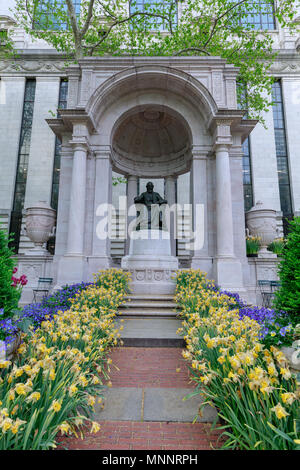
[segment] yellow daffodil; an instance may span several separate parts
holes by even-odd
[[[295,393],[287,392],[285,393],[281,393],[281,398],[283,402],[284,403],[288,403],[286,404],[292,405],[292,404],[296,399],[297,398]]]
[[[97,433],[100,429],[100,425],[96,422],[92,422],[92,425],[90,431],[92,433]]]
[[[281,419],[286,417],[289,416],[289,415],[279,402],[275,407],[271,408],[271,411],[275,412],[276,415],[278,419]]]
[[[49,411],[52,411],[57,412],[61,410],[61,405],[59,401],[55,400],[52,403],[50,409],[49,407]]]

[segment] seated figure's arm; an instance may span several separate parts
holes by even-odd
[[[144,204],[145,203],[144,199],[144,195],[143,193],[139,196],[134,197],[134,203],[140,203]]]
[[[168,203],[167,200],[162,198],[159,194],[160,193],[156,193],[158,201],[158,204],[166,204]]]

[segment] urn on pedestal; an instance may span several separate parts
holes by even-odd
[[[39,255],[47,254],[47,251],[44,246],[54,232],[55,223],[56,219],[56,211],[43,201],[39,201],[39,202],[26,209],[26,234],[33,243],[34,243],[35,247],[30,250],[30,254],[34,254]]]
[[[276,210],[271,209],[267,208],[260,200],[246,214],[246,223],[251,235],[257,237],[261,238],[261,247],[258,253],[258,257],[276,258],[277,255],[267,250],[267,248],[272,241],[276,238],[277,232]]]

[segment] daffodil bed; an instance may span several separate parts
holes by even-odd
[[[300,449],[299,390],[297,390],[297,377],[290,372],[286,358],[280,350],[273,346],[267,347],[259,341],[261,325],[247,316],[240,317],[236,300],[215,288],[213,282],[206,279],[206,274],[198,270],[189,270],[178,273],[175,299],[181,308],[182,324],[180,331],[184,336],[187,345],[182,355],[190,362],[190,369],[197,384],[194,394],[200,394],[204,397],[203,404],[212,404],[217,408],[219,416],[225,424],[221,427],[226,441],[223,447],[246,450],[258,449],[259,450]]]
[[[117,344],[119,335],[114,320],[118,307],[123,301],[128,286],[128,275],[120,270],[108,270],[99,273],[95,279],[95,283],[88,286],[74,297],[68,310],[56,312],[50,320],[45,319],[37,329],[23,335],[23,341],[13,364],[9,361],[0,361],[0,449],[44,450],[56,447],[56,434],[80,434],[87,425],[90,432],[97,432],[100,426],[90,419],[96,400],[101,401],[105,381],[109,379],[108,375],[111,361],[108,357],[108,352],[111,347]]]

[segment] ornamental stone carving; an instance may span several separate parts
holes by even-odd
[[[246,213],[246,223],[251,235],[261,238],[261,246],[260,250],[258,254],[259,257],[269,257],[269,258],[278,256],[267,250],[268,245],[273,242],[277,234],[277,230],[276,211],[268,208],[259,200],[252,209]]]
[[[53,236],[56,217],[56,211],[49,206],[45,202],[41,201],[26,209],[26,234],[33,243],[34,243],[35,247],[34,249],[30,250],[32,254],[46,254],[47,252],[43,246],[49,239],[52,234]]]

